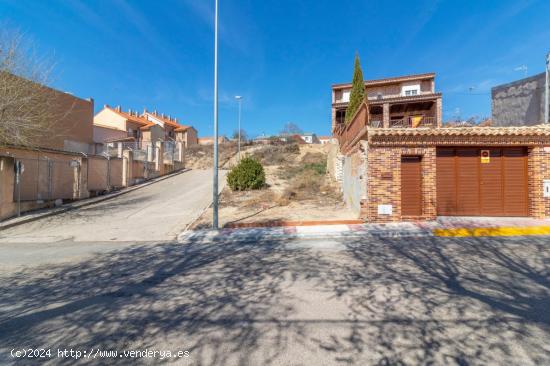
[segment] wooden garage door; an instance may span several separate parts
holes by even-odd
[[[437,210],[439,215],[478,216],[528,216],[527,170],[527,149],[521,148],[437,148]],[[489,151],[489,161],[482,162],[481,157],[482,150]]]
[[[421,157],[417,156],[403,156],[401,159],[401,204],[402,216],[420,216],[422,213],[422,182],[421,161]]]

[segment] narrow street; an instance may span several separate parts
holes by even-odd
[[[114,198],[62,214],[42,219],[5,230],[0,232],[0,243],[44,243],[67,242],[143,242],[173,240],[190,223],[191,223],[212,200],[212,170],[190,170]],[[220,191],[225,183],[225,172],[220,170]]]

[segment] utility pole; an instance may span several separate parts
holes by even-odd
[[[215,0],[215,23],[214,52],[214,124],[213,167],[213,217],[212,228],[216,230],[218,229],[218,0]]]
[[[240,162],[241,158],[241,110],[242,100],[242,96],[235,96],[235,98],[238,102],[238,162]]]
[[[550,95],[549,97],[550,91],[550,51],[547,55],[546,60],[546,66],[545,73],[546,71],[545,94],[545,121],[543,121],[547,124],[550,124]]]

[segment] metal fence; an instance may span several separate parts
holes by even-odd
[[[32,200],[36,201],[58,199],[71,199],[75,197],[75,192],[78,188],[79,183],[76,179],[77,175],[74,170],[79,161],[70,159],[64,160],[56,160],[45,158],[39,158],[35,159],[29,158],[19,158],[15,160],[20,162],[23,168],[20,178],[20,196],[22,201]]]
[[[174,142],[170,141],[165,141],[163,142],[164,152],[164,163],[172,164],[175,159],[176,144]]]

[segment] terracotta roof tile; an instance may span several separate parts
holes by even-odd
[[[140,116],[131,115],[129,114],[110,107],[105,107],[107,108],[123,117],[128,120],[139,124],[145,125],[150,122]]]
[[[550,136],[550,126],[544,125],[537,125],[534,126],[500,127],[454,127],[432,128],[368,128],[368,136],[374,136],[422,136]]]
[[[389,83],[401,82],[408,81],[425,79],[434,78],[436,73],[432,72],[429,72],[431,73],[415,74],[407,75],[380,79],[366,80],[364,82],[366,86],[370,86]],[[333,84],[331,88],[340,88],[351,87],[352,83],[342,83],[338,84]]]

